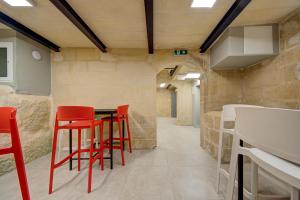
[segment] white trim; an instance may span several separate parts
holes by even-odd
[[[0,42],[0,48],[7,48],[7,62],[8,60],[7,69],[7,77],[0,77],[0,82],[12,82],[13,80],[13,42]]]

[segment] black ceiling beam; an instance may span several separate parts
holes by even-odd
[[[22,24],[0,11],[0,22],[4,24],[14,30],[22,34],[39,43],[45,46],[50,49],[54,50],[54,51],[58,52],[60,48],[59,46],[53,43],[42,36],[38,34]]]
[[[82,33],[86,35],[88,39],[94,43],[102,52],[108,52],[106,51],[106,47],[104,44],[96,35],[90,28],[69,4],[64,0],[50,0],[54,6],[58,9],[75,25]]]
[[[201,45],[200,49],[200,53],[205,53],[206,51],[217,39],[226,29],[233,21],[246,7],[251,1],[252,0],[236,0],[230,8],[219,22],[202,45]]]
[[[147,31],[148,49],[149,54],[153,54],[154,53],[153,36],[153,0],[144,0],[145,11],[146,19]]]
[[[178,65],[176,65],[170,72],[170,76],[172,77],[174,75],[178,68]]]

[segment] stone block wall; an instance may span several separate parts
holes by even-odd
[[[209,65],[207,57],[205,60],[205,71],[201,80],[201,116],[203,116],[201,120],[201,133],[200,137],[201,146],[211,153],[213,157],[217,156],[218,141],[219,133],[218,126],[220,118],[219,116],[223,105],[240,103],[245,104],[259,105],[263,106],[296,109],[300,109],[300,10],[298,10],[283,19],[279,25],[280,33],[280,54],[271,58],[265,60],[259,63],[248,67],[242,70],[218,71],[213,71],[208,68]],[[225,138],[224,142],[226,143],[223,158],[226,161],[229,156],[230,139]],[[218,114],[214,111],[219,111]]]
[[[248,68],[242,72],[243,82],[242,86],[243,94],[243,103],[259,105],[271,107],[276,107],[296,109],[300,109],[300,10],[293,15],[284,20],[280,25],[280,38],[281,50],[279,55],[264,61]]]
[[[201,82],[201,98],[205,103],[203,109],[204,112],[215,111],[220,111],[223,105],[230,103],[241,103],[243,99],[243,95],[241,86],[242,82],[242,75],[239,70],[221,71],[214,71],[206,68],[206,72],[203,75]]]
[[[163,88],[164,89],[157,88],[156,105],[157,117],[171,117],[171,91],[167,89]]]
[[[50,152],[51,148],[53,123],[55,110],[58,105],[90,105],[99,108],[113,108],[120,104],[126,103],[130,104],[130,123],[133,136],[133,144],[134,148],[141,148],[150,149],[156,146],[156,74],[164,68],[181,64],[189,66],[199,67],[202,61],[197,57],[198,51],[194,52],[190,55],[178,57],[173,57],[173,50],[157,50],[154,55],[148,55],[147,49],[110,49],[108,53],[104,54],[95,48],[72,48],[68,49],[62,49],[62,53],[53,53],[51,60],[51,70],[52,75],[51,86],[51,96],[49,97],[16,94],[14,90],[7,86],[0,87],[0,106],[16,106],[18,109],[17,115],[25,161],[29,162],[37,158]],[[13,169],[14,163],[11,156],[0,156],[0,175]],[[9,145],[10,141],[8,137],[0,135],[0,147]],[[76,133],[73,138],[76,139]],[[67,137],[65,141],[67,144]]]
[[[219,134],[219,130],[220,118],[221,112],[217,111],[210,111],[212,112],[205,113],[205,114],[203,117],[203,126],[205,127],[201,127],[202,132],[200,133],[203,135],[203,139],[202,144],[205,149],[215,158],[217,158],[218,150]]]
[[[214,158],[217,158],[218,154],[219,138],[220,125],[221,113],[220,111],[212,111],[206,113],[203,118],[204,124],[203,122],[204,126],[201,130],[202,130],[201,135],[202,133],[204,137],[203,146]],[[230,161],[230,157],[232,142],[232,136],[228,134],[223,134],[223,140],[222,161],[226,162]],[[226,128],[230,128],[234,125],[232,124],[226,124],[224,125],[228,127]]]
[[[243,99],[243,91],[242,86],[243,78],[242,74],[239,70],[223,71],[214,71],[209,69],[208,64],[208,58],[206,58],[205,70],[201,77],[200,91],[201,95],[200,102],[200,126],[201,130],[200,139],[200,145],[205,149],[210,152],[211,155],[216,158],[217,156],[219,136],[220,112],[222,110],[222,106],[226,104],[238,104],[242,103]],[[223,159],[228,160],[228,152],[229,148],[225,149],[223,153]],[[230,139],[223,139],[226,143],[230,143]]]
[[[50,121],[51,105],[50,97],[38,96],[26,95],[22,95],[16,94],[14,90],[9,86],[0,86],[0,106],[11,106],[17,108],[17,121],[23,152],[24,158],[26,163],[49,153],[51,148],[51,138],[49,122]],[[5,155],[0,157],[0,175],[1,175],[13,169],[15,165],[14,159],[12,155]],[[0,147],[7,147],[11,145],[11,141],[7,134],[0,134]]]
[[[156,109],[157,117],[171,117],[171,91],[168,89],[164,88],[160,88],[160,84],[164,83],[168,84],[170,81],[170,76],[168,70],[163,70],[157,74],[156,79]]]
[[[186,81],[173,81],[173,85],[174,84],[176,88],[177,100],[177,119],[176,124],[182,126],[191,126],[193,122],[191,121],[193,120],[192,117],[192,89],[193,83],[190,81]]]
[[[149,149],[156,146],[156,70],[147,60],[147,51],[136,50],[112,50],[108,53],[104,54],[95,48],[68,48],[52,55],[52,88],[54,111],[57,106],[62,105],[81,105],[92,106],[96,108],[115,108],[119,105],[126,104],[130,105],[129,110],[130,124],[132,135],[133,148],[138,149]]]

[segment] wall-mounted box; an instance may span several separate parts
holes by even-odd
[[[210,65],[212,69],[218,70],[231,69],[235,69],[249,66],[257,63],[262,60],[278,54],[279,52],[279,30],[277,24],[273,24],[269,25],[250,26],[234,27],[229,27],[212,47],[210,51]]]

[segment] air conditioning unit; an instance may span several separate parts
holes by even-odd
[[[272,24],[270,25],[247,26],[237,27],[232,27],[228,28],[213,46],[210,50],[210,67],[215,70],[234,69],[246,67],[257,63],[260,61],[278,54],[279,52],[279,31],[278,24]]]

